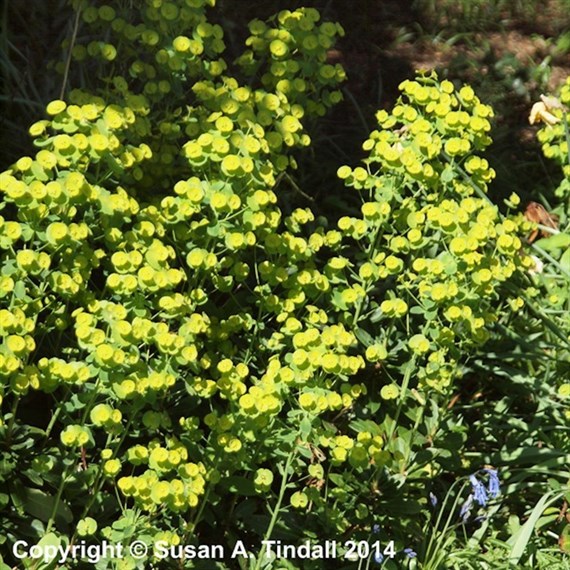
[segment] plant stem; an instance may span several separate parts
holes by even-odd
[[[6,439],[8,443],[10,443],[14,426],[17,411],[20,399],[20,396],[16,396],[13,403],[11,411],[11,416],[8,424],[7,429]]]
[[[278,498],[272,513],[272,517],[263,540],[262,544],[270,538],[274,527],[278,519],[280,509],[287,486],[288,478],[288,473],[294,457],[296,453],[296,449],[294,447],[289,454],[284,469]],[[260,552],[256,563],[255,570],[260,570],[262,562],[262,557]]]
[[[60,94],[60,99],[63,99],[64,96],[68,78],[72,55],[72,51],[76,41],[81,11],[81,6],[78,6],[76,11],[74,24],[71,41],[70,42],[68,53],[65,64],[64,74]]]
[[[432,546],[435,554],[438,549],[439,540],[438,535],[443,537],[450,526],[452,517],[458,505],[461,496],[464,490],[468,485],[467,481],[464,480],[456,480],[451,486],[445,497],[432,532],[424,554],[424,568],[427,570],[433,567],[429,558],[432,557]],[[438,533],[438,529],[451,493],[453,489],[460,481],[463,483],[461,488],[454,501],[442,530]],[[433,568],[436,570],[437,566]]]
[[[46,526],[45,534],[49,533],[55,521],[55,519],[60,500],[63,493],[64,487],[67,481],[68,473],[70,466],[72,469],[74,464],[72,461],[71,465],[64,469],[55,499],[53,508],[50,517]]]
[[[390,441],[394,434],[399,417],[400,416],[404,400],[408,387],[412,372],[415,368],[416,356],[414,355],[411,360],[407,363],[405,372],[401,387],[400,395],[396,412],[388,438],[388,441]]]
[[[52,430],[61,412],[64,401],[63,397],[60,401],[60,405],[58,406],[57,407],[50,420],[45,432],[44,441],[48,440]]]

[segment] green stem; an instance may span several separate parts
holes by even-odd
[[[208,501],[209,496],[211,489],[211,484],[208,486],[200,503],[199,511],[197,512],[192,525],[192,530],[194,530],[201,519],[206,505]]]
[[[404,460],[402,464],[402,473],[406,472],[408,468],[408,463],[410,462],[410,458],[412,454],[412,446],[414,442],[415,435],[417,431],[421,421],[423,418],[423,414],[426,406],[420,406],[414,425],[411,431],[410,444],[407,448]]]
[[[76,11],[74,25],[72,35],[66,60],[63,79],[60,94],[60,99],[64,98],[65,91],[67,83],[69,72],[72,56],[72,51],[76,41],[80,18],[81,11],[81,7],[79,5]]]
[[[8,443],[10,443],[14,426],[16,416],[18,407],[20,401],[20,397],[21,396],[17,395],[14,400],[11,411],[11,416],[7,428],[7,432],[6,439]]]
[[[570,278],[570,271],[564,267],[554,258],[544,250],[535,244],[533,242],[530,247],[550,263],[556,267],[561,273],[563,273],[566,278]]]
[[[411,377],[412,372],[415,368],[416,356],[414,355],[407,365],[405,370],[404,377],[402,382],[400,395],[396,412],[388,438],[389,442],[392,438],[396,429],[396,426],[401,412],[405,397]]]
[[[444,536],[450,526],[453,515],[459,503],[459,499],[468,483],[467,481],[463,481],[463,485],[455,499],[452,507],[449,512],[447,519],[441,531],[438,531],[439,526],[444,514],[447,503],[453,489],[461,480],[456,480],[451,486],[445,497],[434,526],[424,554],[424,559],[425,569],[428,570],[432,565],[427,563],[432,556],[432,544],[434,553],[438,551],[438,545],[433,543],[440,543],[438,536]]]
[[[74,466],[74,462],[72,460],[71,465],[64,469],[55,499],[52,511],[50,517],[46,526],[45,534],[47,535],[50,531],[54,523],[58,508],[69,473],[70,467],[72,470]]]
[[[567,347],[570,346],[570,342],[566,334],[550,319],[536,306],[533,303],[531,299],[526,296],[521,292],[520,296],[524,299],[526,307],[538,318],[542,321],[544,325],[560,339]]]
[[[296,449],[293,449],[289,454],[284,469],[279,494],[276,505],[273,510],[271,519],[262,543],[270,539],[275,525],[277,521],[282,502],[284,497],[287,486],[289,469],[290,469],[293,459],[296,454]],[[255,570],[260,570],[262,563],[261,551],[256,562]]]
[[[47,441],[56,422],[60,414],[65,402],[68,401],[64,398],[61,398],[59,406],[57,407],[50,420],[45,432],[44,440]]]
[[[96,478],[91,488],[91,497],[90,499],[84,508],[81,518],[85,518],[86,517],[94,502],[99,495],[99,492],[104,482],[104,477],[102,476],[103,470],[102,466],[100,465]],[[120,448],[128,434],[133,421],[133,416],[128,421],[119,440],[114,447],[117,451]],[[74,533],[71,539],[71,544],[73,544],[76,537],[76,533]],[[110,444],[108,442],[106,446],[107,448]],[[116,451],[115,452],[113,456],[116,456]]]
[[[311,196],[305,193],[298,185],[290,175],[286,172],[284,172],[284,175],[291,185],[293,189],[301,195],[308,200],[315,203],[315,199]]]

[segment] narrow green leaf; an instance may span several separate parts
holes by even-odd
[[[560,499],[563,493],[557,493],[553,496],[552,492],[546,494],[538,501],[527,520],[517,533],[512,536],[508,543],[511,548],[508,558],[512,564],[518,564],[522,557],[538,522],[546,507]]]

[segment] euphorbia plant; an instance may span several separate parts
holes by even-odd
[[[519,309],[522,299],[505,291],[533,263],[522,252],[518,233],[528,225],[521,216],[503,217],[484,195],[494,171],[480,154],[489,143],[491,110],[471,90],[427,74],[401,84],[402,95],[391,113],[379,111],[377,128],[364,143],[365,166],[339,167],[338,176],[362,195],[362,211],[324,224],[310,208],[296,208],[283,217],[276,185],[279,174],[296,166],[292,152],[311,144],[305,123],[339,101],[343,68],[327,63],[327,53],[342,30],[338,24],[321,23],[316,9],[284,10],[268,22],[252,21],[246,50],[233,67],[223,60],[223,29],[206,19],[206,1],[148,1],[137,7],[74,3],[96,40],[72,45],[72,55],[96,77],[93,85],[47,105],[47,118],[31,126],[38,154],[22,158],[1,175],[2,345],[0,355],[6,481],[20,471],[5,502],[4,541],[14,541],[33,516],[32,539],[49,535],[62,542],[94,534],[100,539],[183,542],[211,540],[232,544],[240,536],[268,537],[306,517],[306,533],[362,538],[385,502],[380,486],[399,496],[407,479],[439,472],[438,407],[446,399],[466,357],[487,340],[490,328],[502,313]],[[418,528],[419,521],[404,528],[388,521],[400,548]],[[46,415],[36,419],[21,414],[39,396]],[[426,490],[410,486],[414,512]]]

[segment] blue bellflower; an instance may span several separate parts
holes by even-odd
[[[497,470],[492,468],[485,468],[470,475],[469,480],[471,484],[471,492],[461,508],[460,512],[460,516],[465,523],[470,516],[472,507],[474,502],[484,508],[487,504],[489,498],[496,498],[500,493],[500,483]],[[488,483],[486,487],[476,476],[482,472],[488,474]]]
[[[500,483],[497,470],[490,468],[486,468],[482,470],[488,474],[489,478],[487,491],[491,498],[496,498],[500,493]]]
[[[469,479],[472,486],[473,497],[475,501],[481,506],[486,506],[488,499],[487,490],[483,484],[478,480],[475,474],[469,476]]]
[[[436,507],[438,503],[438,500],[436,496],[433,492],[430,492],[429,495],[430,502],[433,507]]]

